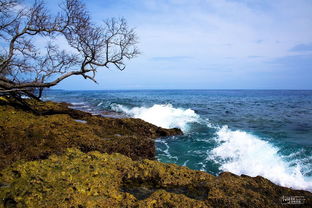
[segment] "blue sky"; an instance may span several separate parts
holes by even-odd
[[[125,17],[131,27],[135,27],[140,42],[139,47],[142,54],[128,63],[126,70],[121,72],[113,68],[100,70],[97,76],[98,84],[78,78],[72,78],[61,83],[57,88],[68,89],[173,89],[312,89],[312,0],[176,0],[84,0],[86,5],[96,23],[100,24],[103,19],[110,17]],[[55,1],[49,1],[48,6],[55,7]]]

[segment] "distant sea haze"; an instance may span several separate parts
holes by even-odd
[[[228,171],[239,175],[244,174],[251,176],[262,176],[277,184],[295,189],[304,189],[312,192],[312,91],[306,90],[178,90],[151,90],[111,91],[46,91],[44,99],[72,103],[74,108],[101,114],[104,110],[118,112],[118,115],[139,118],[159,126],[167,128],[177,127],[183,129],[184,135],[156,140],[157,159],[163,162],[174,163],[217,175],[221,172]]]

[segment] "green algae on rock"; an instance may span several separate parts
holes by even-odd
[[[110,155],[105,153],[94,152],[84,153],[76,149],[67,149],[63,155],[51,155],[49,159],[25,162],[18,162],[8,167],[0,172],[0,197],[3,201],[0,207],[129,207],[285,207],[280,200],[280,196],[303,196],[306,201],[301,207],[311,207],[312,203],[311,199],[312,193],[293,190],[275,185],[268,180],[261,177],[240,177],[230,173],[225,173],[220,176],[216,177],[206,173],[192,170],[172,164],[165,164],[155,161],[147,160],[135,161],[123,155],[116,153]]]
[[[117,152],[128,156],[135,160],[140,159],[154,159],[155,153],[154,139],[162,136],[166,136],[182,134],[181,130],[177,129],[164,129],[151,124],[139,119],[127,118],[110,118],[98,116],[94,116],[88,113],[68,108],[68,104],[49,102],[41,102],[29,99],[25,100],[38,114],[34,113],[21,108],[8,98],[3,97],[0,101],[0,169],[5,167],[18,160],[30,160],[43,159],[54,153],[59,154],[63,153],[66,148],[76,147],[84,152],[93,151],[107,152],[110,153]],[[76,119],[86,121],[81,123]]]

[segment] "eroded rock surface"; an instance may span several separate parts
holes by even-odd
[[[128,157],[115,153],[110,155],[97,152],[84,153],[76,149],[68,149],[63,155],[52,155],[47,159],[28,162],[18,162],[3,170],[0,175],[0,198],[3,199],[2,207],[127,207],[224,207],[288,207],[281,204],[281,196],[305,196],[306,202],[299,207],[311,207],[311,193],[304,191],[297,191],[275,185],[268,180],[261,177],[240,177],[230,173],[223,173],[219,178],[206,173],[192,170],[172,164],[165,164],[155,161],[148,160],[134,161]]]
[[[121,153],[134,159],[154,159],[155,155],[155,150],[154,139],[159,137],[182,134],[182,131],[178,129],[164,129],[151,124],[139,119],[127,118],[110,118],[98,116],[93,116],[88,113],[68,108],[66,103],[40,102],[32,100],[27,101],[37,112],[37,114],[20,108],[15,105],[9,105],[9,101],[2,98],[0,101],[0,170],[13,162],[20,160],[30,160],[43,159],[54,153],[58,154],[62,154],[66,148],[75,147],[85,152],[98,150],[96,151],[111,153],[116,152]]]

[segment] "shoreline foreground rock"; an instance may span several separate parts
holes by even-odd
[[[128,118],[111,118],[99,116],[94,116],[89,113],[69,108],[67,103],[44,102],[40,102],[33,100],[26,100],[31,107],[36,113],[24,110],[13,100],[2,98],[0,101],[0,138],[1,143],[0,156],[0,169],[5,167],[18,160],[30,160],[45,159],[52,154],[61,154],[68,148],[77,148],[84,152],[95,151],[110,153],[114,152],[123,154],[135,160],[142,159],[155,159],[155,150],[154,139],[174,135],[180,135],[184,133],[179,129],[165,129],[146,122],[140,119]]]
[[[27,102],[35,111],[31,112],[24,109],[8,98],[0,97],[0,198],[0,207],[146,207],[294,207],[312,207],[312,193],[306,191],[294,190],[276,185],[262,177],[239,176],[226,172],[216,176],[171,164],[165,164],[155,160],[154,138],[183,134],[180,129],[164,129],[138,119],[126,118],[105,118],[69,108],[67,104],[29,100]]]

